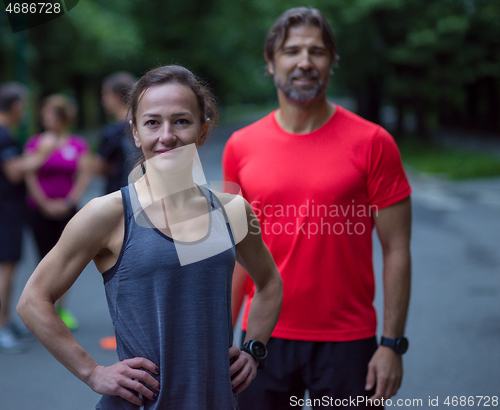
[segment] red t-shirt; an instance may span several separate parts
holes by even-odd
[[[315,341],[347,341],[373,337],[376,332],[376,314],[373,304],[375,289],[372,259],[372,245],[373,215],[380,209],[396,203],[409,196],[411,192],[394,139],[381,127],[365,120],[337,105],[335,114],[325,125],[308,134],[292,134],[282,129],[276,121],[275,111],[253,124],[234,133],[227,142],[223,157],[224,180],[235,182],[241,186],[243,196],[249,201],[260,221],[262,237],[272,254],[283,279],[283,303],[280,317],[272,336],[285,339]],[[254,285],[248,287],[243,326],[246,331],[248,313],[253,297]]]

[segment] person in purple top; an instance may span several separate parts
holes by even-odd
[[[87,186],[90,178],[89,153],[89,146],[84,138],[76,135],[70,134],[69,129],[75,119],[77,112],[76,105],[65,96],[56,94],[48,97],[44,100],[42,108],[42,121],[45,132],[34,136],[29,139],[24,148],[25,153],[32,153],[47,140],[53,140],[55,146],[41,167],[35,172],[28,173],[26,177],[28,192],[28,205],[30,209],[30,222],[41,259],[46,256],[58,241],[66,224],[76,214],[76,206]],[[64,321],[70,329],[75,329],[78,325],[77,321],[68,310],[63,307],[63,302],[59,301],[58,311]]]

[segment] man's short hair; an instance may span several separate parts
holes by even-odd
[[[9,112],[16,101],[21,101],[25,99],[27,95],[27,91],[26,87],[21,84],[17,82],[11,82],[0,86],[0,112]]]
[[[269,31],[265,43],[265,53],[267,60],[273,62],[275,51],[281,48],[285,42],[288,36],[290,27],[303,26],[315,26],[321,29],[323,41],[331,56],[331,66],[335,65],[338,59],[336,39],[332,30],[327,20],[319,10],[309,7],[296,7],[288,10],[279,16]]]
[[[134,86],[136,81],[135,77],[131,74],[127,72],[118,72],[112,74],[108,76],[104,79],[102,84],[103,88],[107,88],[114,94],[120,97],[121,101],[127,105],[128,101],[129,94]]]

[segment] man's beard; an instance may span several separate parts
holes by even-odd
[[[276,86],[285,96],[290,102],[300,104],[310,104],[319,98],[325,91],[328,85],[329,78],[325,79],[321,78],[316,70],[301,70],[291,73],[285,81],[279,80],[274,75],[274,81]],[[309,76],[317,79],[317,83],[311,87],[307,86],[297,87],[293,85],[293,80],[302,76]]]

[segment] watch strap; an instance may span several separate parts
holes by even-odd
[[[385,346],[391,348],[397,353],[401,355],[405,353],[406,353],[407,350],[409,345],[408,340],[406,337],[402,336],[394,339],[385,337],[382,336],[380,344],[381,346]]]

